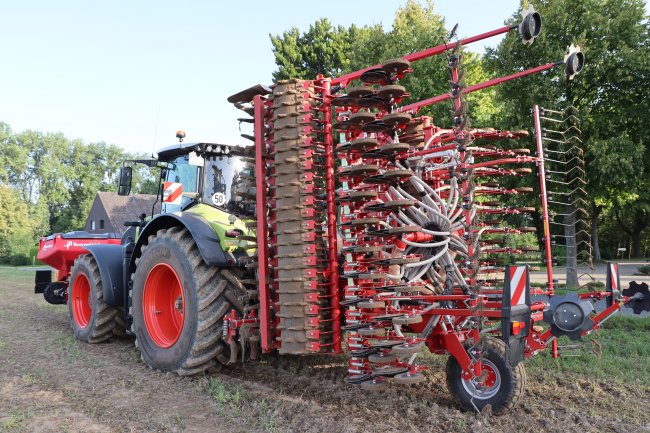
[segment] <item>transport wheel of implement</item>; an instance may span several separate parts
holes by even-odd
[[[114,334],[117,323],[115,318],[118,314],[118,310],[104,302],[102,285],[98,266],[93,256],[87,254],[80,256],[76,259],[72,268],[68,289],[68,305],[71,327],[76,338],[89,343],[98,343],[110,339]]]
[[[136,270],[133,276],[132,306],[133,328],[136,338],[136,345],[144,362],[152,368],[176,373],[183,376],[195,375],[204,372],[220,363],[229,363],[229,353],[222,339],[223,317],[233,309],[240,311],[244,308],[238,298],[244,293],[243,288],[233,271],[205,265],[193,238],[185,228],[174,227],[169,229],[159,230],[156,235],[149,236],[148,241],[136,262]]]
[[[523,396],[525,387],[526,375],[523,363],[519,363],[516,367],[512,368],[506,358],[506,347],[504,342],[496,338],[489,337],[481,339],[478,346],[482,352],[482,366],[484,371],[480,378],[466,380],[461,377],[462,370],[456,359],[450,355],[446,367],[447,385],[454,398],[466,408],[472,410],[481,410],[489,404],[495,414],[505,413],[515,407]]]

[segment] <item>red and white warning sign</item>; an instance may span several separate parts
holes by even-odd
[[[614,290],[618,290],[618,265],[614,263],[610,263],[609,265],[610,269],[611,287]]]
[[[174,182],[163,182],[163,202],[168,204],[179,205],[181,204],[182,196],[182,184]]]
[[[511,306],[522,305],[526,304],[526,298],[524,290],[525,290],[527,281],[526,270],[526,266],[518,266],[510,268],[511,273],[510,284]]]

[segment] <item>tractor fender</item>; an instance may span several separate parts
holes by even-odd
[[[85,247],[95,260],[99,268],[104,300],[107,304],[115,306],[122,306],[124,303],[125,286],[124,285],[124,265],[123,256],[124,254],[122,245],[107,244],[105,245],[90,245]]]
[[[146,243],[149,236],[154,235],[159,230],[176,226],[183,226],[188,230],[196,243],[200,253],[205,263],[210,266],[227,267],[235,266],[236,262],[234,257],[230,253],[224,252],[221,246],[220,240],[217,234],[206,219],[193,213],[186,212],[184,213],[174,213],[162,214],[155,217],[142,229],[136,243],[130,262],[130,273],[135,272],[135,260],[140,256],[142,247]]]

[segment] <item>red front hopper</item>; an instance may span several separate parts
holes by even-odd
[[[83,232],[72,232],[63,234],[57,233],[41,239],[39,243],[39,250],[36,258],[59,271],[59,278],[68,275],[74,262],[77,257],[88,252],[85,247],[92,245],[107,244],[114,244],[119,245],[121,240],[118,234],[112,233],[98,234]]]

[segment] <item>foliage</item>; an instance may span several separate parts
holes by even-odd
[[[638,268],[638,272],[644,275],[650,275],[650,265],[643,265],[639,267]]]
[[[441,16],[437,14],[431,0],[422,5],[413,0],[408,0],[405,5],[397,10],[391,31],[387,31],[380,25],[358,27],[353,24],[348,28],[332,26],[327,19],[321,19],[311,26],[307,32],[302,33],[295,27],[280,35],[270,36],[278,70],[273,73],[273,80],[292,78],[313,79],[319,74],[334,77],[388,60],[444,43],[449,33]],[[407,75],[401,83],[407,88],[411,96],[405,103],[420,100],[448,92],[450,76],[446,56],[437,56],[418,62],[412,74]],[[477,125],[484,125],[496,110],[493,90],[468,95],[470,114]],[[464,59],[465,80],[470,84],[487,79],[479,55],[466,52]],[[449,104],[444,103],[422,109],[421,114],[431,115],[438,126],[450,126]]]
[[[28,205],[21,200],[17,192],[10,188],[0,185],[0,262],[7,262],[14,256],[19,254],[28,256],[30,246],[33,244],[33,236],[34,224],[31,218]]]
[[[70,140],[60,133],[46,133],[30,130],[16,133],[5,123],[0,122],[0,261],[22,261],[25,256],[31,261],[30,250],[38,238],[54,231],[65,232],[82,228],[97,191],[116,191],[118,169],[124,160],[145,157],[127,153],[118,147],[104,143],[85,143],[79,140]],[[137,166],[134,172],[134,191],[146,193],[156,193],[158,182],[156,173],[148,167]]]
[[[572,105],[580,109],[582,134],[581,138],[586,144],[585,158],[589,183],[587,187],[596,221],[616,216],[619,229],[611,233],[619,244],[631,238],[637,255],[640,250],[640,234],[650,223],[647,205],[650,194],[650,187],[647,173],[650,169],[650,141],[644,131],[650,120],[650,101],[645,96],[650,79],[650,25],[645,14],[643,0],[584,0],[567,2],[562,0],[543,0],[534,3],[543,17],[544,27],[541,35],[530,48],[522,45],[515,34],[509,34],[496,49],[487,50],[484,67],[495,74],[504,75],[553,60],[561,60],[566,47],[572,43],[580,45],[584,50],[586,62],[583,72],[571,82],[562,76],[558,68],[549,72],[506,83],[496,89],[496,102],[500,109],[494,119],[502,128],[519,129],[532,129],[531,107],[536,104],[553,109],[565,108]],[[600,213],[605,209],[621,211]],[[604,243],[612,243],[610,238]]]
[[[18,253],[12,255],[9,260],[9,263],[14,266],[21,266],[30,265],[32,264],[32,260],[30,256],[26,254],[22,253]]]

